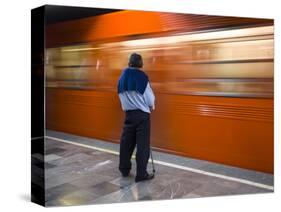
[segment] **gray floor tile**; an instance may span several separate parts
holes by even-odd
[[[84,153],[78,153],[67,157],[63,157],[59,156],[58,157],[57,159],[51,161],[52,164],[59,165],[65,165],[71,163],[77,162],[81,162],[85,160],[93,159],[94,158]]]
[[[67,206],[78,205],[89,204],[98,197],[96,194],[89,192],[85,190],[79,190],[74,192],[73,192],[63,195],[58,198],[54,200],[51,200],[46,202],[46,206]]]
[[[91,175],[82,176],[82,177],[70,182],[72,184],[79,187],[80,188],[86,188],[91,187],[95,185],[99,184],[103,182],[107,182],[113,179],[112,178],[112,177],[104,175],[95,174],[91,174]]]
[[[129,175],[128,177],[118,177],[113,180],[110,181],[110,183],[117,185],[121,189],[125,188],[125,187],[133,185],[135,183],[135,179],[133,175]]]
[[[56,165],[49,163],[45,163],[44,167],[45,169],[49,169],[57,167]]]
[[[62,158],[61,157],[55,154],[47,154],[49,155],[45,155],[44,160],[45,158],[45,162],[49,162],[55,160]]]
[[[62,184],[49,189],[46,189],[45,196],[46,194],[46,199],[49,201],[54,200],[60,198],[60,197],[70,193],[78,190],[80,188],[76,186],[68,183],[64,183],[66,184]]]
[[[63,152],[66,150],[63,148],[58,147],[54,147],[54,148],[47,149],[45,152],[45,155],[58,153]]]
[[[232,177],[236,177],[252,181],[269,185],[273,185],[273,175],[240,168],[229,166],[208,161],[200,160],[192,158],[183,157],[169,154],[155,151],[153,151],[154,160],[158,160],[171,163],[178,165],[186,166],[191,168],[200,169],[206,171],[222,174]],[[105,142],[95,139],[83,137],[55,131],[47,130],[47,135],[53,136],[70,140],[85,144],[107,149],[113,150],[119,152],[119,145],[107,142]]]
[[[116,185],[109,182],[103,182],[98,184],[87,188],[87,192],[88,191],[92,192],[98,195],[99,196],[103,196],[107,194],[112,193],[119,190],[120,188],[120,187]]]
[[[110,203],[138,201],[167,199],[188,198],[193,198],[210,196],[261,193],[266,193],[271,191],[232,181],[226,180],[176,168],[155,164],[156,170],[156,174],[154,180],[136,183],[134,182],[136,165],[135,159],[132,159],[132,168],[130,176],[126,178],[122,177],[118,169],[119,161],[118,155],[102,152],[96,150],[56,141],[47,138],[46,144],[48,155],[45,156],[46,161],[45,180],[47,206],[62,206],[69,205]],[[216,173],[237,177],[241,175],[243,179],[248,179],[255,180],[262,183],[273,183],[273,175],[265,174],[209,162],[175,156],[154,151],[154,158],[158,160],[162,158],[164,162],[174,163],[183,166],[205,170]],[[47,131],[47,134],[62,136],[66,139],[73,139],[82,143],[89,145],[94,143],[97,147],[101,147],[111,149],[118,151],[118,145],[103,142],[93,139]],[[34,163],[42,166],[42,161],[39,155],[35,155],[32,159]],[[151,164],[149,162],[148,169],[151,173]],[[39,175],[42,168],[37,166]],[[41,176],[37,176],[39,182]]]

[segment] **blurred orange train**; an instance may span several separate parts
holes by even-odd
[[[274,38],[273,20],[178,14],[134,11],[121,11],[99,16],[60,23],[46,26],[46,56],[45,60],[46,76],[46,120],[47,128],[118,143],[124,119],[116,90],[117,82],[123,68],[127,67],[128,57],[132,52],[139,52],[144,57],[144,70],[149,76],[156,98],[156,109],[152,114],[152,129],[151,142],[154,149],[180,155],[264,172],[273,173],[273,84]]]

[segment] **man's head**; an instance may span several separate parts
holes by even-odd
[[[136,53],[132,53],[130,56],[128,65],[129,67],[142,68],[143,66],[143,61],[141,55],[140,55]]]

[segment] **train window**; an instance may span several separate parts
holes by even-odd
[[[79,45],[47,49],[46,59],[47,81],[47,87],[66,87],[84,89],[110,89],[115,91],[118,79],[123,68],[127,66],[129,55],[133,52],[138,52],[143,55],[144,63],[144,69],[150,77],[150,80],[157,92],[168,92],[191,95],[209,95],[259,97],[272,97],[273,93],[273,31],[272,27],[259,27],[253,28],[215,32],[195,33],[186,35],[161,37],[99,44],[91,44]]]
[[[94,47],[90,45],[81,45],[79,46],[70,46],[66,47],[54,48],[47,49],[46,64],[47,86],[52,87],[63,87],[82,88],[85,86],[91,86],[100,85],[102,75],[101,71],[104,65],[104,58],[100,55],[98,47]]]

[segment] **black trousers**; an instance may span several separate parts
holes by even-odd
[[[126,111],[125,123],[124,124],[122,136],[121,135],[119,162],[119,170],[123,173],[129,173],[131,166],[131,157],[135,147],[137,146],[136,161],[137,165],[136,176],[141,177],[147,175],[147,166],[149,158],[150,150],[150,114],[139,110],[133,110],[129,111]]]

